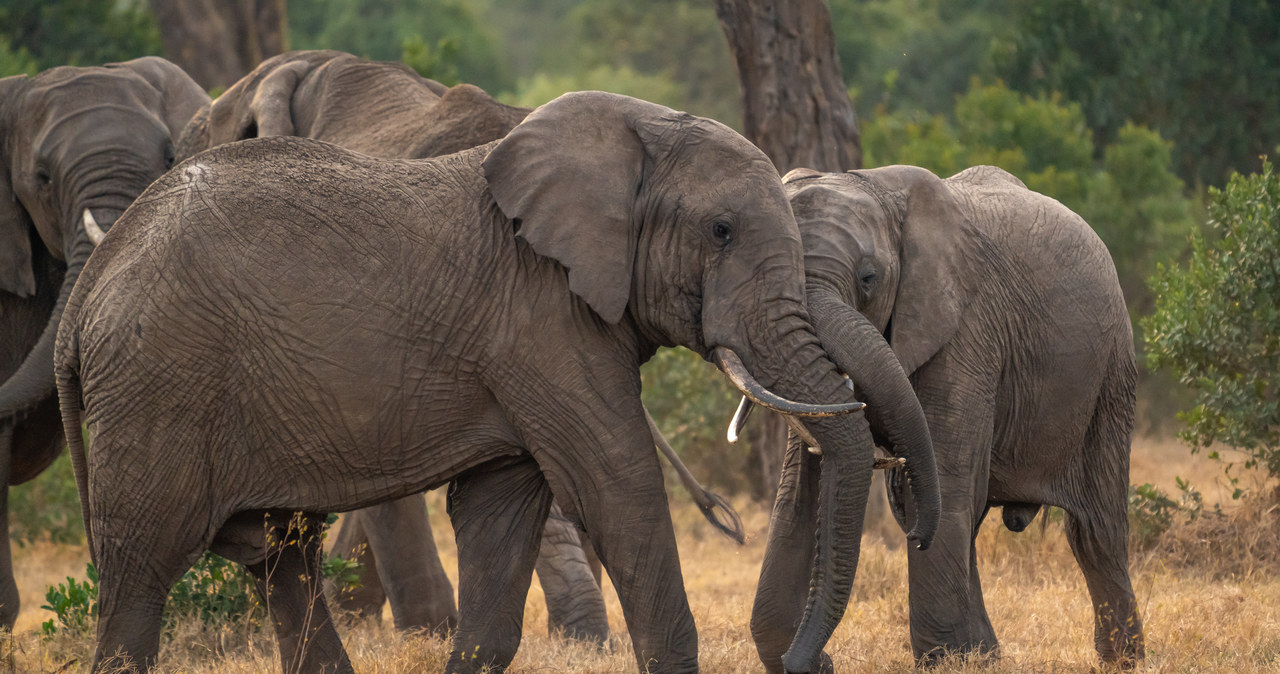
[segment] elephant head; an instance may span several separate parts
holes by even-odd
[[[176,146],[179,161],[217,145],[251,138],[287,135],[314,138],[374,156],[389,158],[417,158],[443,155],[479,145],[504,135],[530,111],[503,105],[472,85],[449,87],[420,76],[402,63],[371,61],[338,50],[291,51],[267,60],[197,113],[183,131]]]
[[[853,400],[846,381],[816,335],[806,308],[802,241],[772,162],[757,148],[721,124],[633,99],[593,92],[566,95],[535,111],[492,150],[484,164],[489,186],[500,210],[515,222],[517,234],[538,253],[556,259],[567,269],[569,287],[605,323],[631,322],[652,345],[685,345],[721,367],[744,392],[789,414],[815,412],[771,397],[770,390],[789,400],[820,402]],[[807,671],[841,618],[854,577],[874,450],[863,419],[849,416],[805,421],[824,449],[816,555],[807,612],[798,627],[789,661],[796,671]],[[921,545],[928,546],[938,515],[937,479],[922,474],[917,499]],[[853,371],[861,364],[846,362],[840,366]],[[933,462],[918,463],[925,474]]]
[[[57,326],[71,288],[97,242],[136,197],[174,162],[173,137],[208,97],[184,72],[164,59],[149,57],[103,67],[58,67],[33,77],[17,76],[0,79],[0,292],[24,298],[37,294],[37,261],[46,258],[65,269],[59,294],[46,327],[18,370],[0,386],[0,426],[21,417],[54,393],[52,355]]]
[[[914,372],[952,339],[959,327],[967,296],[960,267],[966,248],[979,239],[966,234],[966,218],[961,203],[943,181],[925,169],[908,166],[892,166],[877,169],[824,174],[800,168],[783,177],[804,240],[811,307],[815,307],[815,326],[839,364],[861,362],[866,351],[876,349],[884,335],[906,374]],[[875,395],[885,396],[884,387],[854,379],[870,400],[872,428],[891,445],[910,443],[880,412],[888,406],[875,404]],[[890,483],[897,517],[905,527],[899,481]]]

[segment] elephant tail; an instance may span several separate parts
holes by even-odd
[[[745,535],[740,517],[734,508],[721,496],[703,488],[696,478],[667,441],[646,408],[645,414],[655,445],[676,471],[684,487],[688,490],[707,521],[722,533],[741,545],[745,545]]]
[[[89,504],[87,460],[84,437],[81,422],[82,392],[80,382],[79,336],[73,320],[63,322],[55,366],[57,387],[64,431],[68,445],[68,451],[72,465],[74,478],[79,496],[86,539],[92,562],[97,566],[96,554],[93,539]]]

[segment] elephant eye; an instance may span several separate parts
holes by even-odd
[[[712,226],[712,233],[716,240],[722,245],[726,244],[732,239],[733,231],[733,227],[731,223],[723,220],[716,220]]]
[[[875,283],[878,278],[878,274],[874,268],[864,268],[859,274],[859,281],[863,289],[870,289]]]
[[[49,172],[46,168],[41,167],[36,169],[35,178],[38,184],[43,187],[51,184],[52,178]]]
[[[171,169],[175,162],[175,151],[172,143],[166,143],[163,154],[164,160],[164,165],[166,170]]]

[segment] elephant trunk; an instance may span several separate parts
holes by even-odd
[[[843,615],[850,596],[859,554],[863,521],[874,459],[874,445],[864,417],[856,415],[808,418],[804,422],[823,448],[816,518],[817,535],[807,601],[802,619],[783,662],[789,671],[810,671]],[[791,400],[827,403],[854,403],[852,390],[822,347],[808,320],[803,305],[795,301],[786,313],[768,322],[773,330],[771,339],[750,340],[759,350],[744,350],[751,359],[749,369],[774,392]],[[799,497],[796,489],[780,488],[778,509],[787,510],[794,506],[783,501]],[[770,535],[774,537],[792,535],[776,521]]]
[[[68,245],[66,255],[67,267],[58,297],[46,326],[35,345],[15,372],[0,387],[0,425],[13,425],[33,410],[42,402],[56,394],[53,360],[54,347],[60,320],[76,281],[94,248],[93,243],[81,227],[76,227],[74,235]]]
[[[868,402],[868,418],[874,428],[892,443],[892,452],[906,459],[906,470],[917,514],[915,525],[907,536],[923,550],[935,534],[940,511],[940,495],[931,436],[921,406],[900,363],[880,333],[862,314],[841,299],[834,289],[823,283],[811,283],[806,292],[812,321],[824,348],[840,368],[850,376],[858,392]]]

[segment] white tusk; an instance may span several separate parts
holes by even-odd
[[[83,216],[83,224],[85,231],[91,242],[95,247],[99,245],[103,239],[105,235],[103,231],[98,225],[89,208],[85,208]]]
[[[736,443],[740,436],[741,432],[750,413],[754,408],[754,403],[748,398],[744,396],[741,400],[739,405],[728,428],[727,439],[730,444]]]

